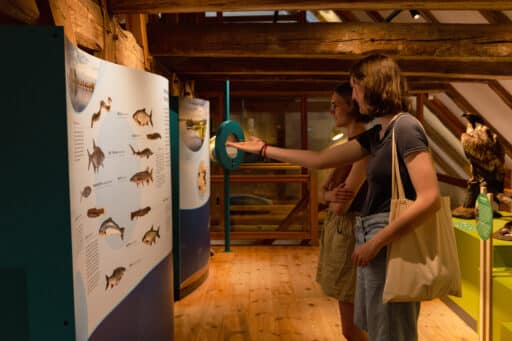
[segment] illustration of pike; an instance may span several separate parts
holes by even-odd
[[[148,205],[147,207],[137,210],[133,212],[131,212],[131,220],[134,220],[134,218],[139,217],[141,217],[147,214],[151,209],[150,205],[149,207]]]
[[[150,156],[154,154],[153,153],[150,148],[146,148],[141,151],[137,151],[132,147],[134,146],[129,145],[132,151],[133,155],[139,156],[139,157],[143,158],[145,157],[149,159]]]

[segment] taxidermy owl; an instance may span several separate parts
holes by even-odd
[[[470,113],[464,113],[463,115],[468,121],[466,132],[461,134],[461,141],[464,152],[470,163],[471,167],[471,176],[467,182],[467,191],[464,204],[464,208],[473,209],[481,186],[486,186],[488,193],[493,193],[496,199],[497,194],[503,192],[504,186],[504,167],[505,155],[503,146],[499,141],[497,135],[490,130],[485,124],[480,116]],[[455,212],[453,216],[457,216]]]

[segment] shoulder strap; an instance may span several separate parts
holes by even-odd
[[[391,199],[405,199],[405,194],[401,178],[399,167],[397,150],[395,136],[395,130],[393,126],[392,135],[392,194]]]

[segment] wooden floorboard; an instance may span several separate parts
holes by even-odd
[[[301,340],[318,341],[345,340],[341,335],[339,317],[336,301],[325,296],[315,281],[318,247],[303,246],[234,246],[231,253],[223,253],[223,247],[215,247],[216,254],[211,258],[209,278],[195,291],[175,304],[175,340],[200,341],[242,340],[246,341],[275,340],[297,341]],[[440,300],[422,303],[419,325],[420,340],[460,340],[477,341],[478,335],[461,320]]]

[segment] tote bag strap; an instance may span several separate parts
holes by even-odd
[[[391,199],[401,199],[401,200],[405,199],[405,194],[399,168],[398,156],[397,151],[395,135],[395,130],[393,126],[392,137],[392,194]]]
[[[398,122],[405,114],[400,112],[394,121],[395,121],[392,132],[392,195],[391,199],[399,199],[403,200],[406,199],[405,193],[404,189],[399,168],[398,156],[396,144],[395,131],[395,127]],[[426,136],[425,130],[422,124],[420,122],[420,126],[423,130]],[[430,146],[429,151],[430,153]]]

